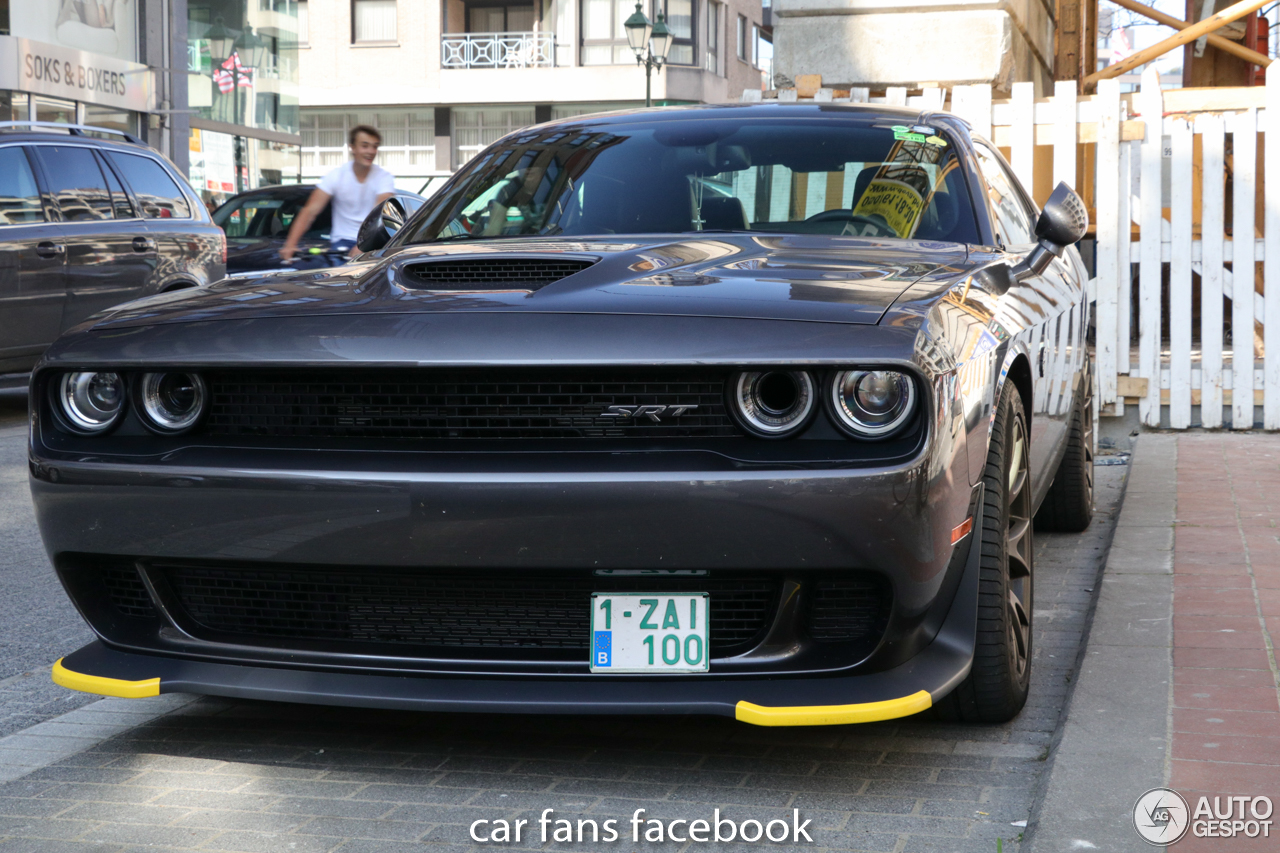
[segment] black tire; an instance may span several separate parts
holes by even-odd
[[[1058,532],[1082,532],[1091,524],[1094,503],[1093,410],[1091,395],[1080,395],[1070,423],[1067,448],[1055,474],[1053,482],[1035,518],[1036,530]]]
[[[936,706],[937,717],[975,723],[1004,723],[1017,715],[1026,702],[1029,689],[1032,654],[1033,570],[1034,548],[1031,513],[1032,500],[1029,464],[1030,433],[1020,395],[1012,382],[1002,389],[1000,403],[993,423],[983,481],[984,485],[980,540],[972,544],[981,548],[977,632],[973,666],[965,680]]]

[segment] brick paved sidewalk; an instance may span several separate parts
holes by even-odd
[[[1177,518],[1174,541],[1174,585],[1171,786],[1183,794],[1194,811],[1199,796],[1267,795],[1280,807],[1280,681],[1273,642],[1280,634],[1280,435],[1196,434],[1179,437],[1177,459]],[[1280,813],[1269,839],[1224,839],[1186,837],[1176,845],[1177,853],[1204,851],[1274,851],[1280,849]]]

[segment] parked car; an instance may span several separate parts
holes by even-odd
[[[864,106],[779,104],[679,108],[572,119],[522,130],[488,147],[405,224],[374,211],[361,233],[362,259],[339,269],[282,274],[124,306],[62,338],[34,374],[30,451],[34,505],[56,572],[98,638],[54,667],[57,683],[117,697],[175,691],[320,703],[475,712],[720,714],[761,725],[839,724],[894,718],[930,709],[970,721],[1009,720],[1024,705],[1030,685],[1035,582],[1033,527],[1081,531],[1092,518],[1092,412],[1085,269],[1074,247],[1088,223],[1080,198],[1061,184],[1040,212],[994,147],[950,114]]]
[[[313,269],[334,266],[329,252],[331,213],[329,206],[318,216],[298,244],[298,252],[292,264],[284,265],[279,256],[294,218],[305,205],[315,186],[310,184],[265,187],[236,195],[217,208],[212,220],[225,231],[228,240],[227,272],[232,275],[289,268],[296,269]],[[408,212],[416,211],[425,200],[422,196],[405,191],[397,191],[394,196]]]
[[[57,337],[95,313],[138,297],[204,285],[225,275],[225,241],[196,194],[167,159],[129,135],[105,129],[39,122],[0,122],[0,373],[28,371]],[[91,133],[110,135],[110,139],[94,138]]]

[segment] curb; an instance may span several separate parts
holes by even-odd
[[[1151,850],[1132,827],[1132,808],[1141,793],[1166,783],[1170,738],[1169,716],[1172,673],[1173,530],[1176,512],[1176,436],[1143,434],[1135,444],[1125,496],[1101,582],[1096,607],[1060,739],[1053,752],[1044,796],[1038,808],[1029,847],[1030,853],[1076,853],[1083,850],[1102,850],[1112,853]]]

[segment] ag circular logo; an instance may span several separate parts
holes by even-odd
[[[1184,798],[1172,789],[1160,787],[1149,790],[1138,799],[1133,809],[1133,821],[1135,828],[1144,841],[1153,844],[1171,844],[1181,839],[1188,829],[1190,815],[1188,806]]]

